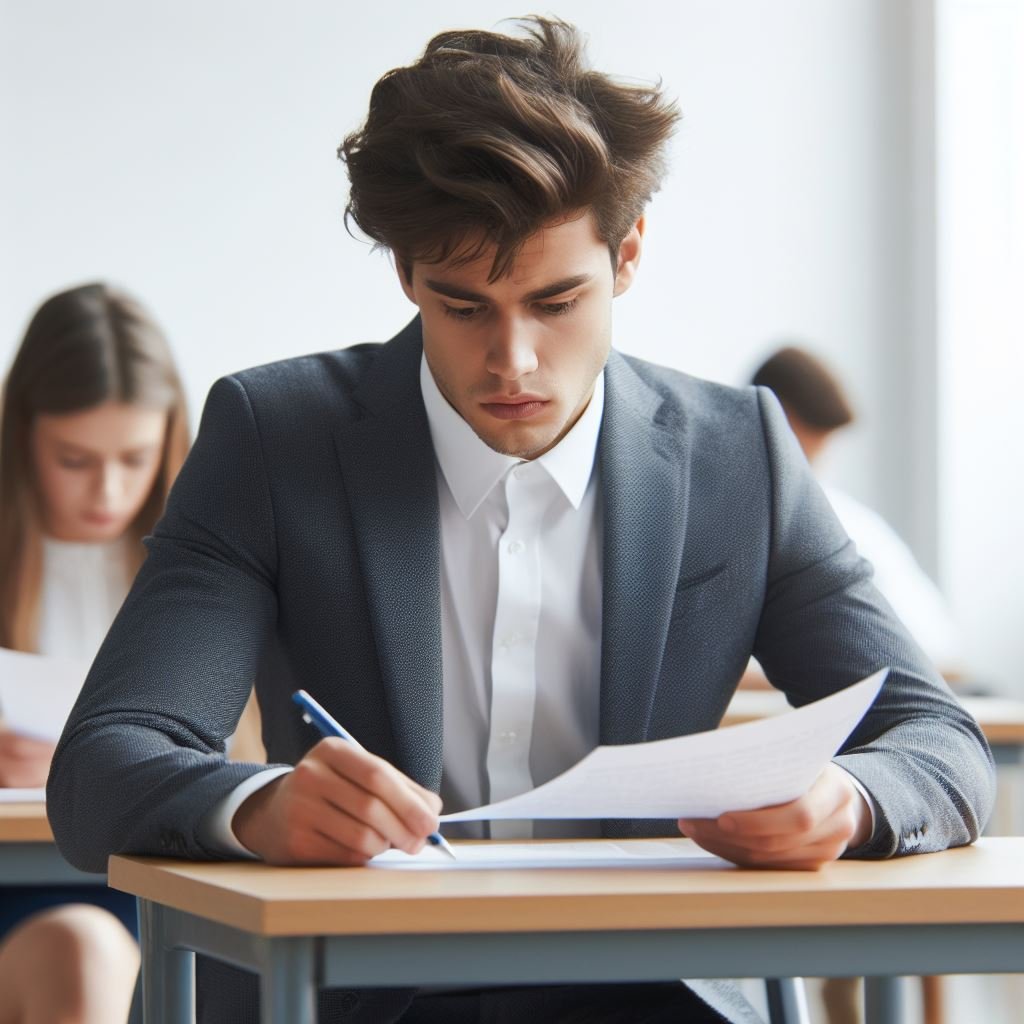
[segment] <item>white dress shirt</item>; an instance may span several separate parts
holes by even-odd
[[[598,744],[602,587],[600,504],[595,459],[604,403],[604,378],[599,374],[588,407],[559,444],[531,463],[495,452],[480,439],[441,394],[423,358],[419,379],[436,458],[439,503],[444,731],[441,797],[446,811],[457,811],[524,792],[567,770]],[[210,811],[202,825],[205,843],[233,855],[249,855],[229,826],[235,812],[248,796],[290,769],[277,767],[250,777]],[[537,822],[537,836],[597,835],[598,822]],[[492,822],[488,833],[496,839],[533,836],[532,822]],[[449,836],[482,837],[488,834],[487,823],[473,822],[444,827]]]
[[[601,524],[596,452],[604,404],[604,374],[598,376],[590,402],[574,426],[556,446],[530,463],[491,450],[441,395],[424,359],[421,364],[421,386],[436,457],[440,515],[441,605],[444,694],[444,750],[441,794],[446,811],[456,811],[523,793],[565,771],[593,749],[598,743],[602,593]],[[538,822],[536,835],[596,834],[595,822]],[[532,836],[531,822],[491,822],[490,833],[495,839]],[[484,835],[484,823],[445,827],[450,835]]]

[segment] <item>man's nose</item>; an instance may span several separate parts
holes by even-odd
[[[486,366],[487,371],[508,381],[516,380],[531,373],[537,369],[536,341],[529,326],[516,318],[504,318],[496,324],[490,337]]]

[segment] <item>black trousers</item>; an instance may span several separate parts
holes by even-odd
[[[410,990],[322,989],[317,998],[318,1024],[379,1024],[384,1021],[405,1024],[623,1024],[729,1024],[726,1019],[681,982],[666,983],[557,985],[490,988],[445,994],[417,993],[409,1005]],[[257,1024],[260,1018],[258,984],[256,975],[203,956],[196,957],[197,1024]]]
[[[400,1020],[399,1024],[591,1024],[722,1024],[726,1020],[681,983],[645,983],[493,988],[478,991],[418,996]]]
[[[84,903],[100,907],[113,913],[133,936],[138,939],[138,917],[135,897],[97,884],[85,885],[28,886],[0,886],[0,940],[11,930],[27,918],[42,911],[73,903]]]

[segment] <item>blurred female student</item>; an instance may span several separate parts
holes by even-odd
[[[160,516],[169,488],[187,453],[189,438],[183,390],[164,335],[137,301],[121,291],[102,283],[69,289],[46,300],[32,318],[4,385],[0,423],[0,646],[20,651],[92,660],[145,554],[141,541]],[[134,898],[98,887],[0,887],[0,1024],[54,1021],[110,1024],[127,1016],[138,965]],[[44,785],[55,744],[4,730],[0,724],[0,787],[35,787]]]

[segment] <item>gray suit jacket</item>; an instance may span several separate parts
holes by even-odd
[[[58,747],[48,787],[48,810],[60,849],[73,864],[96,872],[115,851],[209,859],[199,826],[206,812],[259,767],[226,763],[222,751],[255,682],[270,762],[295,763],[318,739],[289,702],[293,689],[306,688],[371,748],[425,786],[439,789],[442,763],[442,661],[439,601],[439,531],[434,455],[417,379],[422,337],[416,320],[391,341],[272,364],[220,380],[211,389],[198,438],[152,538],[146,561],[98,656]],[[814,481],[771,393],[723,387],[613,353],[606,368],[606,403],[598,454],[603,497],[604,563],[600,738],[606,744],[633,743],[715,728],[752,653],[794,705],[816,700],[886,665],[892,669],[877,701],[836,758],[873,794],[879,812],[874,837],[856,856],[880,856],[940,849],[977,838],[993,796],[992,762],[983,738],[872,585],[870,567],[859,558]],[[672,834],[674,821],[608,821],[603,828],[610,837]],[[359,1019],[390,1019],[394,1000],[386,999]]]

